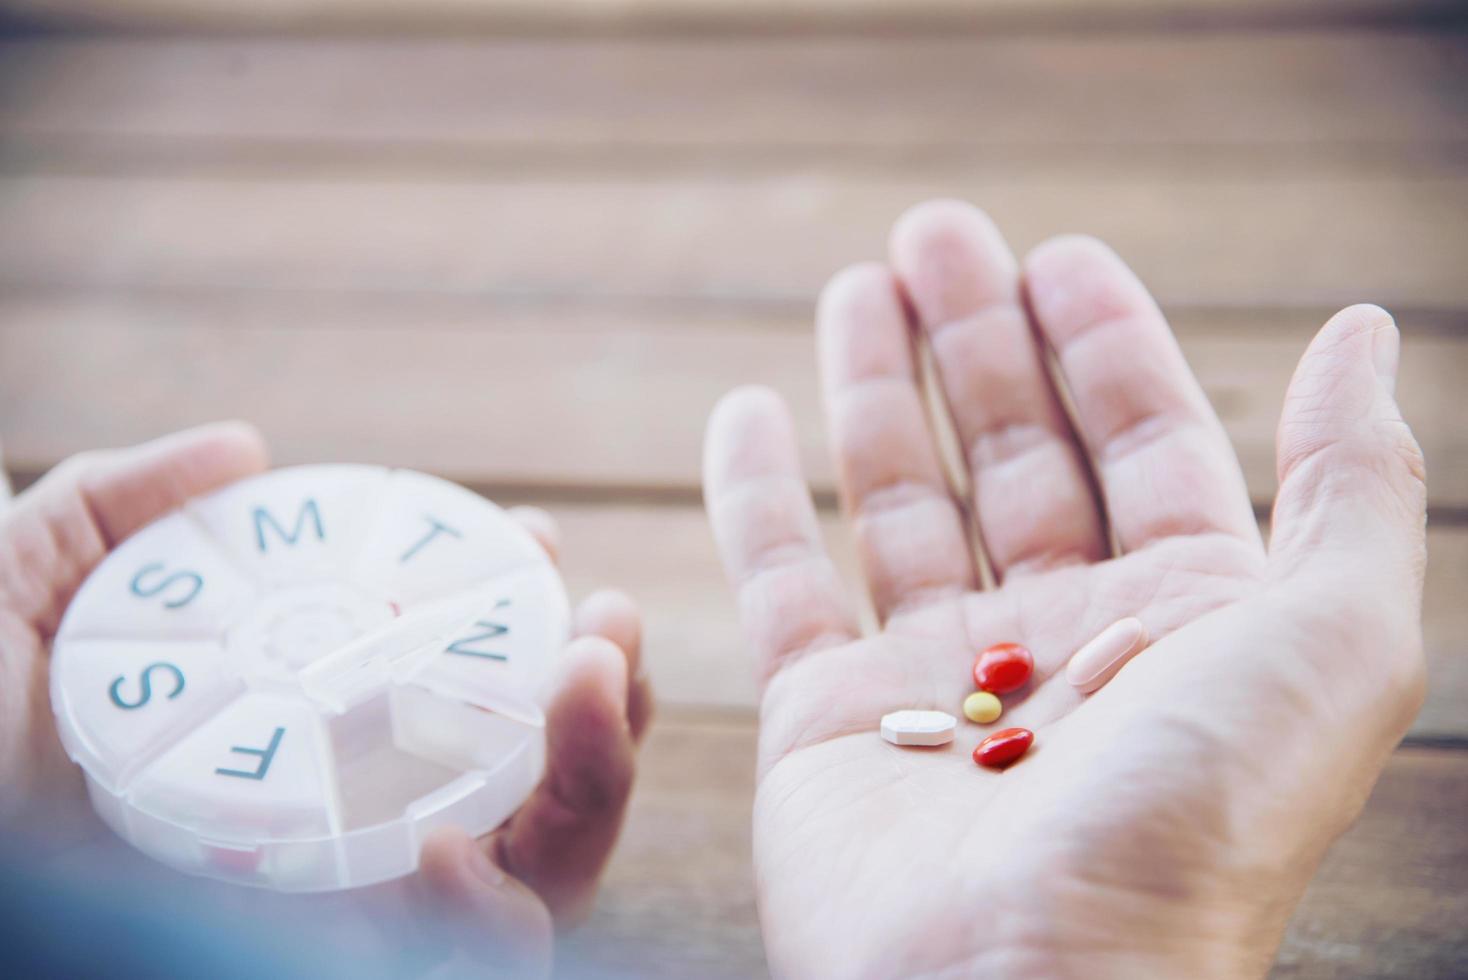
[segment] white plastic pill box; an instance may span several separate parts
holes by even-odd
[[[452,823],[479,835],[498,825],[523,802],[543,773],[545,689],[568,634],[568,604],[559,577],[542,548],[500,508],[461,487],[423,474],[365,466],[335,465],[281,469],[199,498],[126,540],[88,578],[69,607],[55,639],[50,694],[62,743],[83,770],[96,811],[118,834],[144,852],[183,871],[288,891],[330,890],[371,884],[415,871],[422,840],[433,827]]]

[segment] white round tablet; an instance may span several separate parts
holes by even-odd
[[[143,852],[186,872],[287,891],[329,890],[372,884],[415,871],[423,837],[439,825],[457,825],[476,835],[494,829],[524,801],[542,775],[545,754],[544,701],[552,669],[568,638],[569,611],[560,578],[542,548],[499,508],[465,489],[421,473],[364,466],[333,465],[281,469],[201,497],[128,538],[86,580],[65,613],[52,652],[51,697],[62,744],[84,771],[92,803],[112,829]]]
[[[941,711],[909,709],[890,713],[883,716],[880,723],[880,731],[883,738],[891,743],[899,745],[934,746],[946,744],[954,739],[957,721],[954,716]]]

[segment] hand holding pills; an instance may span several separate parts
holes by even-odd
[[[1420,458],[1392,400],[1397,332],[1383,311],[1357,306],[1332,318],[1300,361],[1279,429],[1280,486],[1267,550],[1231,446],[1155,303],[1114,253],[1091,238],[1061,237],[1037,247],[1020,265],[989,218],[956,201],[914,207],[893,228],[888,260],[849,267],[827,285],[817,313],[823,398],[841,497],[876,620],[869,630],[825,549],[800,469],[795,426],[779,397],[762,388],[733,391],[712,413],[705,449],[705,501],[764,685],[754,837],[766,951],[777,975],[985,974],[1176,976],[1262,973],[1327,840],[1348,824],[1421,696],[1420,573],[1423,545]]]
[[[0,717],[0,768],[8,835],[118,873],[142,895],[150,882],[177,895],[196,886],[122,847],[92,811],[141,849],[171,864],[214,877],[287,890],[349,886],[398,876],[422,862],[422,875],[313,908],[312,927],[343,929],[361,953],[384,943],[386,955],[400,955],[429,901],[437,939],[475,950],[483,961],[538,971],[548,962],[552,924],[583,916],[613,843],[632,777],[632,757],[649,716],[650,692],[639,670],[640,615],[621,593],[597,592],[570,616],[574,639],[566,646],[567,617],[554,567],[556,528],[540,511],[504,512],[462,489],[421,475],[362,467],[301,468],[258,476],[266,463],[259,434],[233,423],[192,430],[132,449],[88,455],[62,465],[0,511],[0,636],[10,690],[45,689],[48,672],[59,721],[43,701],[16,701]],[[239,900],[254,921],[269,921],[276,907],[262,897]],[[595,797],[606,805],[568,814],[567,794]],[[281,927],[296,928],[304,905],[281,905]],[[482,843],[454,827],[494,832]]]

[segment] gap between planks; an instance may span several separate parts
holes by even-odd
[[[1303,174],[1361,178],[1431,179],[1452,177],[1468,169],[1468,140],[1430,143],[1104,144],[1085,143],[991,144],[970,147],[918,142],[905,144],[797,143],[733,146],[693,143],[648,143],[504,142],[473,144],[375,141],[371,140],[302,143],[259,139],[51,135],[21,139],[0,134],[0,176],[121,177],[256,181],[333,179],[406,183],[429,181],[452,183],[546,178],[576,184],[605,179],[652,182],[703,173],[745,178],[776,178],[791,173],[816,173],[856,181],[876,179],[905,170],[919,170],[932,179],[958,183],[975,174],[1013,179],[1042,175],[1054,178],[1153,176],[1162,180],[1179,172],[1222,178],[1243,173],[1287,179]]]
[[[817,390],[813,339],[806,317],[762,318],[724,314],[501,308],[492,304],[261,299],[243,302],[105,295],[81,297],[13,295],[0,302],[0,437],[15,470],[31,475],[80,450],[133,443],[181,426],[219,418],[246,417],[261,426],[281,463],[346,459],[420,468],[495,491],[544,494],[547,498],[696,503],[704,421],[717,399],[736,385],[760,382],[782,393],[792,408],[804,466],[823,504],[832,501],[834,482]],[[1179,313],[1173,320],[1181,342],[1236,446],[1257,507],[1266,507],[1275,489],[1274,434],[1289,375],[1324,316],[1320,311]],[[1399,396],[1427,456],[1433,518],[1448,521],[1468,509],[1468,430],[1459,424],[1455,393],[1468,372],[1468,343],[1458,331],[1419,330],[1406,317]],[[127,412],[101,411],[100,392],[130,392]]]
[[[1183,5],[1162,0],[917,0],[896,7],[879,0],[617,0],[593,3],[582,0],[416,0],[301,0],[288,4],[233,4],[220,0],[10,0],[0,12],[0,29],[14,33],[100,30],[111,31],[261,33],[282,36],[443,34],[536,37],[578,35],[707,37],[711,35],[763,37],[813,34],[897,37],[965,34],[1064,35],[1146,30],[1167,32],[1284,31],[1325,27],[1454,27],[1466,20],[1461,7],[1450,0],[1201,0]]]

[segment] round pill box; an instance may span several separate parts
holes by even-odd
[[[425,834],[444,824],[483,834],[506,819],[528,797],[545,767],[544,704],[552,668],[567,641],[569,613],[563,586],[544,550],[500,508],[461,487],[419,473],[353,465],[284,468],[198,498],[127,539],[86,580],[65,613],[52,652],[51,697],[62,744],[84,771],[93,806],[118,835],[153,857],[186,872],[287,891],[333,890],[381,882],[414,871]]]

